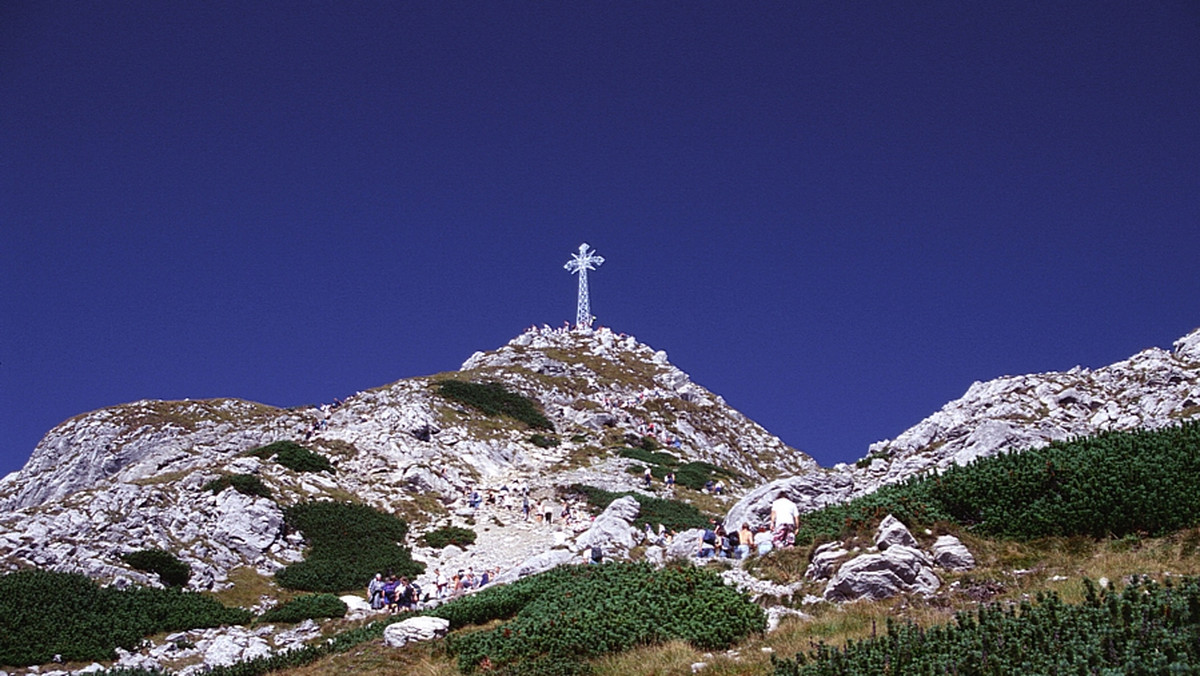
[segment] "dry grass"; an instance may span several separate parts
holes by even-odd
[[[810,618],[786,618],[772,634],[751,636],[728,651],[700,651],[681,641],[643,647],[593,661],[597,676],[688,676],[692,663],[706,662],[704,673],[713,676],[768,676],[771,672],[770,655],[790,658],[798,652],[810,652],[820,643],[843,645],[848,639],[860,640],[885,633],[888,620],[915,623],[925,626],[952,622],[955,611],[970,610],[984,603],[1016,602],[1044,590],[1054,590],[1068,603],[1082,599],[1082,577],[1097,580],[1103,576],[1120,585],[1131,575],[1147,575],[1160,581],[1165,575],[1200,575],[1200,528],[1182,531],[1163,538],[1096,541],[1085,538],[1053,538],[1029,542],[984,539],[965,534],[957,534],[977,557],[978,568],[964,573],[941,573],[945,583],[937,595],[929,598],[900,597],[878,602],[862,602],[838,605],[821,603],[802,608]],[[290,676],[325,674],[370,675],[413,674],[444,676],[458,674],[453,658],[443,654],[440,641],[398,650],[386,649],[377,640],[341,655],[326,658],[307,667],[278,672]],[[750,563],[758,575],[788,582],[799,578],[806,566],[811,547],[779,551]],[[824,583],[812,582],[799,591],[797,600],[807,593],[819,594]],[[933,535],[919,534],[920,539],[932,541]]]
[[[333,655],[306,666],[274,672],[283,676],[312,676],[366,674],[377,676],[461,676],[453,659],[441,653],[441,643],[413,644],[402,649],[387,648],[381,641],[372,641],[356,647],[344,653]]]
[[[231,570],[228,577],[233,584],[232,588],[209,594],[224,605],[240,607],[248,609],[258,604],[262,596],[266,596],[279,599],[280,603],[288,602],[298,594],[282,588],[277,585],[272,577],[259,574],[253,567],[244,566]]]

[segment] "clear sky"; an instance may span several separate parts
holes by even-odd
[[[978,381],[1009,374],[1107,365],[1149,346],[1165,347],[1200,323],[1200,5],[1196,2],[401,2],[179,2],[6,0],[0,11],[0,473],[18,469],[45,431],[74,414],[143,398],[239,397],[284,406],[327,401],[406,377],[456,369],[473,351],[496,349],[532,323],[558,325],[574,317],[576,285],[563,265],[582,241],[608,260],[591,278],[592,306],[600,324],[635,335],[747,415],[825,465],[861,458],[870,443],[899,434]]]

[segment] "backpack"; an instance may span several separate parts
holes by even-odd
[[[590,556],[593,561],[601,561],[603,558],[603,553],[601,547],[598,545],[593,545],[591,548],[591,552]]]

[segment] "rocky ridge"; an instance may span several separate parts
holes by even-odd
[[[1044,447],[1052,442],[1109,431],[1160,428],[1200,416],[1200,328],[1175,341],[1171,351],[1151,347],[1124,360],[1096,369],[1076,367],[1068,371],[1009,376],[972,384],[964,395],[894,438],[871,444],[865,457],[853,465],[843,464],[772,481],[745,494],[725,518],[726,529],[736,529],[745,521],[756,527],[768,521],[771,502],[780,495],[788,495],[804,513],[860,496],[913,476],[1005,452]]]

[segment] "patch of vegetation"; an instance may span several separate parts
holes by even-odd
[[[122,555],[122,559],[134,569],[157,574],[164,585],[171,587],[182,587],[186,585],[190,577],[190,567],[172,554],[160,549],[147,549],[132,552]]]
[[[865,468],[871,465],[874,460],[879,459],[886,460],[891,457],[890,451],[871,451],[868,455],[861,458],[854,463],[857,468]]]
[[[400,545],[407,533],[407,524],[397,517],[360,504],[321,501],[295,504],[284,511],[286,525],[303,533],[311,546],[305,561],[290,565],[276,573],[276,580],[283,587],[307,591],[337,592],[360,589],[375,573],[391,571],[397,575],[412,578],[424,571],[424,565],[411,559],[409,550]]]
[[[527,440],[531,443],[541,448],[550,448],[559,446],[560,442],[558,438],[552,435],[550,436],[546,436],[539,434],[534,434]]]
[[[938,476],[915,477],[846,503],[825,508],[805,515],[797,541],[808,542],[819,536],[835,538],[846,532],[866,527],[890,513],[910,526],[948,521],[981,533],[1027,539],[1050,536],[1086,535],[1099,538],[1141,533],[1162,534],[1200,523],[1200,446],[1200,422],[1188,422],[1179,426],[1147,431],[1113,432],[1051,444],[1045,447],[980,459],[965,466],[952,466]]]
[[[639,448],[630,448],[626,447],[618,450],[618,456],[638,460],[649,464],[667,467],[676,467],[679,463],[678,458],[673,454],[666,452],[657,452],[651,449]]]
[[[500,587],[491,588],[433,610],[431,614],[450,620],[452,628],[500,619],[508,620],[493,628],[456,636],[447,641],[448,651],[458,656],[459,667],[468,674],[486,663],[488,668],[510,668],[528,664],[532,669],[552,664],[587,669],[581,661],[638,646],[682,639],[701,649],[721,650],[751,633],[764,631],[766,621],[761,610],[714,573],[688,565],[658,569],[646,563],[612,563],[598,566],[565,566]]]
[[[575,434],[570,437],[570,441],[576,443],[584,443],[588,441],[588,436],[581,434]]]
[[[476,539],[476,534],[473,530],[452,526],[446,526],[425,534],[424,539],[426,545],[436,549],[441,549],[449,545],[454,545],[463,548],[473,545]]]
[[[324,594],[312,594],[299,596],[262,614],[258,619],[259,622],[297,623],[307,619],[330,618],[339,618],[344,617],[348,609],[345,603],[333,594]]]
[[[271,494],[270,490],[261,480],[258,476],[250,474],[232,474],[222,476],[206,483],[201,490],[209,490],[214,494],[218,494],[228,488],[232,487],[238,492],[248,496],[270,498]]]
[[[653,528],[660,524],[675,530],[707,527],[710,517],[702,513],[692,505],[674,500],[667,500],[644,495],[634,492],[612,492],[582,484],[574,484],[566,490],[582,497],[595,509],[603,511],[612,501],[625,496],[631,496],[639,502],[640,510],[635,525],[642,528],[649,523]]]
[[[146,636],[159,633],[250,622],[253,616],[248,611],[225,607],[210,597],[177,589],[136,588],[121,590],[112,587],[102,588],[84,575],[35,570],[26,570],[0,576],[0,664],[18,666],[49,663],[57,653],[66,661],[114,660],[116,647],[134,651]]]
[[[553,430],[554,426],[531,399],[509,391],[501,384],[496,382],[475,383],[452,380],[443,380],[438,385],[438,393],[445,398],[467,405],[489,415],[503,415],[522,422],[535,429]]]
[[[298,472],[317,472],[324,471],[335,472],[334,468],[327,458],[304,447],[291,440],[283,440],[250,450],[245,454],[268,460],[273,457],[277,463]]]
[[[910,624],[897,624],[888,619],[886,636],[849,643],[842,649],[821,645],[810,654],[798,653],[795,659],[773,660],[775,676],[816,676],[879,673],[883,664],[890,673],[943,673],[956,666],[974,664],[973,673],[1191,673],[1200,662],[1200,580],[1187,578],[1177,585],[1134,580],[1122,593],[1098,591],[1085,579],[1085,602],[1074,605],[1064,604],[1054,592],[1038,595],[1036,604],[1024,600],[1018,607],[982,606],[973,613],[958,613],[955,624],[925,628]]]

